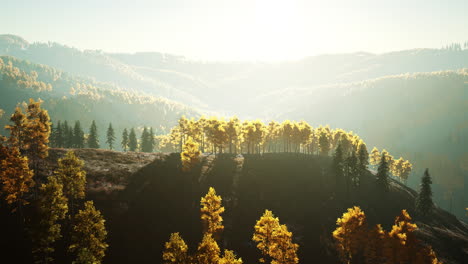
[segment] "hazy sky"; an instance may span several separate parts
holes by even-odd
[[[452,42],[464,42],[468,40],[468,0],[332,0],[287,0],[283,1],[271,0],[169,0],[165,1],[151,0],[133,0],[129,1],[113,0],[1,0],[0,34],[8,33],[20,35],[29,41],[53,41],[82,49],[99,49],[112,52],[156,51],[184,55],[191,58],[213,60],[269,60],[294,59],[324,53],[337,53],[359,51],[380,52],[427,47],[438,48]]]

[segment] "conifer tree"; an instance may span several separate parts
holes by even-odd
[[[121,143],[122,149],[126,152],[128,148],[129,142],[129,137],[127,129],[125,128],[122,134],[122,139]]]
[[[423,176],[421,180],[420,191],[416,200],[416,210],[423,216],[427,216],[431,213],[434,206],[432,199],[432,192],[431,188],[432,180],[427,168],[426,169]]]
[[[79,199],[83,199],[85,196],[86,174],[87,173],[83,170],[84,162],[77,157],[73,151],[68,151],[64,157],[58,160],[58,167],[55,173],[58,179],[59,183],[63,185],[63,192],[65,196],[69,202],[69,210],[72,216],[74,215],[75,201]]]
[[[109,123],[109,127],[108,127],[106,135],[107,137],[106,142],[109,146],[110,151],[111,150],[113,149],[113,145],[115,141],[115,133],[111,123]]]
[[[359,185],[360,181],[360,179],[358,159],[355,152],[353,150],[351,154],[346,160],[346,178],[348,191],[349,191],[349,187],[352,183],[355,187]]]
[[[380,159],[380,162],[376,176],[376,182],[379,189],[383,191],[388,191],[389,189],[389,181],[388,177],[389,167],[386,155],[383,153]]]
[[[33,164],[35,170],[40,159],[45,159],[48,155],[48,148],[49,140],[51,129],[51,125],[49,116],[47,110],[42,109],[41,106],[42,101],[35,101],[31,98],[27,107],[25,136],[24,139],[24,145],[27,146],[26,153],[29,159]]]
[[[386,235],[385,231],[383,230],[381,225],[378,224],[368,232],[367,236],[367,240],[364,246],[364,250],[365,264],[384,263],[384,259],[383,252]]]
[[[24,198],[24,195],[29,192],[35,183],[33,179],[33,173],[29,168],[28,158],[21,156],[19,149],[16,147],[7,147],[0,143],[0,175],[2,194],[7,204],[17,204],[17,207],[12,210],[20,209],[24,205],[28,203]]]
[[[107,232],[105,226],[105,221],[99,210],[96,209],[92,201],[87,201],[84,205],[84,209],[79,211],[73,219],[73,226],[71,234],[71,243],[68,250],[75,255],[75,259],[72,263],[81,264],[87,264],[91,263],[96,264],[100,264],[105,255],[108,245],[105,241],[107,236]]]
[[[61,224],[58,222],[64,219],[68,211],[67,198],[63,196],[63,185],[59,183],[58,179],[54,176],[49,176],[47,184],[43,184],[40,188],[40,198],[38,202],[38,212],[39,222],[33,232],[33,240],[34,244],[33,251],[36,261],[35,263],[49,263],[53,262],[52,254],[53,254],[55,250],[53,244],[62,237],[61,234]]]
[[[379,151],[376,147],[374,147],[371,152],[370,157],[370,164],[376,166],[380,163],[380,159],[381,155]]]
[[[225,210],[221,203],[222,199],[221,196],[217,195],[215,189],[212,187],[210,187],[208,193],[203,197],[202,197],[200,202],[201,206],[200,212],[201,214],[201,219],[203,223],[204,227],[204,232],[208,234],[213,235],[215,238],[219,236],[219,234],[224,228],[222,223],[223,219],[221,215]]]
[[[216,241],[212,236],[210,233],[205,233],[203,237],[202,242],[199,244],[196,256],[197,263],[200,264],[217,264],[219,260],[220,256],[220,249]]]
[[[60,120],[57,121],[57,125],[56,127],[52,129],[51,140],[51,145],[54,147],[60,148],[63,147],[63,143],[64,137],[63,131],[62,124]]]
[[[136,151],[138,147],[138,144],[135,131],[134,132],[134,128],[131,128],[129,136],[129,141],[128,143],[129,151]]]
[[[182,151],[180,155],[181,156],[182,168],[183,171],[190,171],[199,161],[201,152],[199,151],[199,147],[197,143],[193,141],[191,137],[186,140],[186,141],[183,147]]]
[[[148,137],[149,152],[153,152],[155,148],[155,136],[153,130],[153,129],[151,126],[148,134],[149,139]]]
[[[232,250],[229,250],[225,249],[223,257],[220,258],[218,262],[220,264],[242,264],[243,262],[241,258],[236,258],[236,256]]]
[[[17,147],[21,153],[25,151],[25,147],[24,142],[26,131],[26,115],[25,115],[20,107],[16,107],[15,112],[11,115],[10,120],[13,124],[4,127],[10,131],[9,143],[14,147]]]
[[[337,148],[336,148],[332,158],[332,170],[335,176],[336,184],[340,186],[343,182],[344,178],[344,161],[341,143],[338,143],[338,144]]]
[[[358,174],[361,176],[363,176],[367,170],[369,163],[369,156],[366,145],[362,140],[359,142],[358,149],[357,157],[358,159]]]
[[[63,124],[64,144],[63,142],[64,146],[62,147],[67,148],[71,148],[73,143],[73,129],[68,125],[68,121],[66,119]]]
[[[84,148],[85,144],[84,133],[81,127],[80,121],[78,120],[79,121],[75,121],[75,124],[73,130],[73,134],[72,147],[77,148]]]
[[[169,242],[166,242],[165,245],[163,253],[163,260],[165,264],[186,264],[188,261],[188,247],[185,242],[179,234],[180,233],[172,233],[170,236]]]
[[[89,148],[97,149],[100,148],[99,139],[99,137],[96,124],[94,120],[93,120],[89,130],[89,134],[87,142]]]

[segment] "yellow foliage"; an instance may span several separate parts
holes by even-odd
[[[220,254],[220,249],[217,243],[213,238],[211,234],[207,233],[205,233],[203,237],[202,242],[199,244],[196,257],[198,264],[217,264],[220,258],[219,256]]]
[[[224,256],[223,257],[219,259],[218,264],[242,264],[243,262],[241,258],[238,258],[237,260],[236,256],[232,250],[227,250],[227,248],[224,252]]]
[[[187,263],[188,259],[187,250],[188,252],[188,247],[185,242],[180,236],[179,233],[172,233],[169,242],[165,242],[165,247],[163,253],[163,259],[165,264],[182,264]]]
[[[214,236],[218,235],[224,228],[222,223],[223,219],[221,215],[224,211],[224,207],[222,207],[221,203],[222,199],[221,196],[216,195],[216,192],[214,188],[210,187],[208,192],[205,196],[201,198],[201,203],[200,201],[201,207],[200,211],[201,213],[201,219],[204,225],[206,233]]]
[[[181,153],[182,170],[185,171],[190,171],[199,161],[201,152],[199,150],[199,145],[190,138],[188,138],[188,139],[183,146],[183,150]]]

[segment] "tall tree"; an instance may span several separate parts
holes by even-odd
[[[113,149],[113,145],[116,139],[114,130],[112,126],[112,123],[109,123],[109,126],[107,130],[106,137],[106,142],[109,146],[110,151],[111,150]]]
[[[108,245],[105,241],[107,236],[107,232],[105,226],[105,221],[100,211],[95,208],[92,201],[87,201],[84,206],[84,209],[79,211],[75,216],[73,220],[74,224],[71,233],[71,243],[69,247],[69,251],[75,254],[75,259],[72,263],[81,264],[87,264],[91,263],[100,264],[105,255]]]
[[[212,236],[210,233],[205,233],[201,242],[198,247],[197,251],[196,258],[198,264],[217,264],[219,260],[220,250],[220,249],[216,241]]]
[[[129,136],[129,141],[128,143],[129,151],[136,151],[138,147],[138,142],[136,136],[136,132],[135,134],[134,128],[131,128]]]
[[[332,158],[332,170],[335,176],[335,180],[337,185],[339,185],[343,184],[344,176],[344,161],[341,143],[338,143],[338,144],[337,148],[336,148]]]
[[[122,149],[126,152],[128,148],[129,142],[129,137],[127,129],[125,128],[122,134],[122,139],[121,143]]]
[[[60,120],[58,120],[57,123],[56,127],[52,129],[51,138],[51,143],[52,147],[56,147],[59,148],[63,147],[63,145],[64,137],[62,124]]]
[[[55,176],[49,176],[47,184],[43,184],[40,188],[40,198],[38,202],[38,213],[39,221],[33,232],[33,251],[36,261],[35,263],[52,263],[53,259],[52,255],[55,251],[53,244],[62,237],[61,234],[61,224],[58,222],[64,219],[68,211],[68,203],[67,199],[63,194],[63,186]]]
[[[186,264],[188,261],[188,247],[185,242],[179,234],[180,233],[172,233],[170,236],[169,242],[166,242],[164,248],[163,254],[163,258],[164,264]]]
[[[380,159],[381,155],[379,151],[376,147],[374,147],[371,152],[370,157],[370,164],[374,166],[376,166],[380,163]]]
[[[90,148],[96,149],[100,148],[99,139],[99,137],[96,124],[94,120],[93,120],[91,125],[90,127],[88,139],[87,141],[89,149]]]
[[[221,196],[217,195],[215,189],[212,187],[210,187],[208,193],[203,197],[202,197],[200,202],[201,206],[200,212],[201,214],[201,219],[204,225],[205,233],[213,235],[215,238],[219,236],[220,232],[225,228],[222,223],[223,219],[221,215],[225,210],[221,203],[222,199]]]
[[[26,147],[24,143],[25,139],[26,129],[26,116],[23,112],[21,107],[16,107],[15,112],[11,115],[10,120],[13,124],[4,127],[10,131],[9,143],[14,147],[18,148],[20,152],[24,152]]]
[[[84,148],[85,144],[84,144],[85,142],[84,133],[82,129],[81,124],[79,120],[78,119],[75,123],[73,130],[73,134],[72,147],[77,148]]]
[[[67,198],[69,202],[69,210],[72,216],[74,215],[75,201],[79,199],[83,199],[85,196],[86,174],[87,173],[83,170],[84,162],[77,157],[73,151],[68,151],[64,157],[58,160],[58,167],[55,173],[57,176],[59,183],[63,185],[63,193]]]
[[[389,175],[388,177],[389,169],[389,164],[388,164],[386,155],[383,153],[380,159],[380,162],[376,176],[376,182],[379,189],[383,191],[388,191],[389,189]]]
[[[181,156],[182,168],[183,171],[190,171],[199,161],[201,152],[199,151],[199,147],[197,143],[193,141],[191,137],[186,140],[186,141],[183,147],[182,151],[180,155]]]
[[[155,147],[155,137],[154,132],[152,127],[150,127],[148,135],[148,146],[149,152],[153,152]]]
[[[432,180],[427,168],[426,169],[423,176],[421,180],[420,190],[418,196],[416,200],[416,209],[421,215],[426,216],[430,215],[434,206],[432,199],[432,192],[431,188]]]

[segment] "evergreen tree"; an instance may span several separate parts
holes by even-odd
[[[332,170],[335,176],[336,184],[340,186],[343,182],[344,178],[344,164],[342,148],[341,143],[338,143],[338,145],[336,149],[332,158]]]
[[[426,169],[423,176],[421,180],[420,191],[416,200],[416,209],[421,215],[425,216],[430,215],[434,206],[432,199],[432,192],[431,188],[432,180],[430,175],[428,171],[428,169]]]
[[[81,127],[80,120],[76,121],[73,130],[73,134],[72,147],[77,148],[84,148],[85,144],[84,133]]]
[[[186,264],[188,261],[188,247],[185,242],[179,234],[180,233],[171,233],[169,242],[166,242],[164,248],[163,254],[163,258],[164,264]]]
[[[69,251],[75,254],[75,261],[72,263],[79,264],[87,264],[91,263],[96,264],[100,264],[105,255],[108,245],[105,241],[107,236],[107,232],[105,228],[105,221],[99,210],[96,209],[92,201],[87,201],[84,206],[84,209],[79,211],[73,219],[73,223],[74,223],[71,234],[71,244],[69,247]]]
[[[196,259],[198,264],[217,264],[220,257],[220,249],[217,243],[213,238],[211,234],[207,233],[205,233],[203,237],[202,241],[199,245],[197,251]]]
[[[129,137],[127,129],[125,128],[122,134],[122,139],[121,143],[122,149],[126,152],[128,148],[129,142]]]
[[[388,176],[389,170],[389,166],[387,160],[387,156],[383,153],[380,159],[380,162],[376,176],[376,182],[379,189],[383,191],[388,191],[389,189],[389,174]]]
[[[352,183],[354,186],[358,186],[360,182],[359,173],[358,163],[358,159],[355,152],[353,150],[351,154],[346,160],[346,179],[348,191],[349,191],[349,187]]]
[[[130,132],[129,137],[128,143],[129,151],[136,151],[138,147],[138,144],[135,131],[134,132],[134,128],[131,128]]]
[[[221,196],[217,195],[215,189],[212,187],[210,187],[208,192],[205,196],[201,198],[201,210],[200,208],[201,217],[204,227],[204,232],[208,234],[212,235],[216,238],[219,237],[219,233],[223,231],[224,227],[222,223],[223,219],[221,215],[225,209],[221,204],[222,199]]]
[[[67,120],[65,120],[62,125],[63,135],[63,147],[66,148],[70,148],[72,147],[73,137],[73,132],[69,125]]]
[[[86,174],[87,173],[83,170],[84,162],[77,157],[73,151],[69,151],[64,157],[58,160],[58,167],[55,173],[57,176],[59,183],[63,185],[63,193],[67,198],[69,202],[69,211],[73,217],[74,212],[75,202],[78,199],[83,199],[85,196]]]
[[[362,140],[359,142],[358,149],[357,157],[358,159],[358,173],[361,178],[366,172],[368,168],[369,162],[369,156],[366,145]]]
[[[149,135],[146,127],[144,127],[141,137],[140,142],[140,148],[141,152],[150,152],[149,149]]]
[[[55,139],[55,147],[62,148],[64,144],[64,135],[63,126],[60,120],[59,120],[57,124],[57,126],[55,132],[55,136],[54,141]]]
[[[148,134],[148,136],[149,152],[153,152],[155,148],[155,136],[154,134],[153,129],[151,126]]]
[[[109,146],[110,151],[111,150],[113,149],[113,145],[115,141],[115,135],[114,130],[111,123],[109,123],[109,126],[107,130],[107,137],[106,142]]]
[[[89,130],[89,135],[87,141],[89,149],[90,148],[96,149],[100,148],[99,142],[99,138],[96,124],[94,120],[93,120]]]
[[[38,202],[38,213],[39,221],[33,232],[33,253],[37,263],[49,263],[53,262],[52,254],[55,252],[53,245],[57,240],[61,238],[61,224],[58,222],[64,219],[68,211],[68,201],[63,195],[63,185],[59,183],[57,177],[49,175],[47,184],[42,184],[40,191],[40,198]]]

